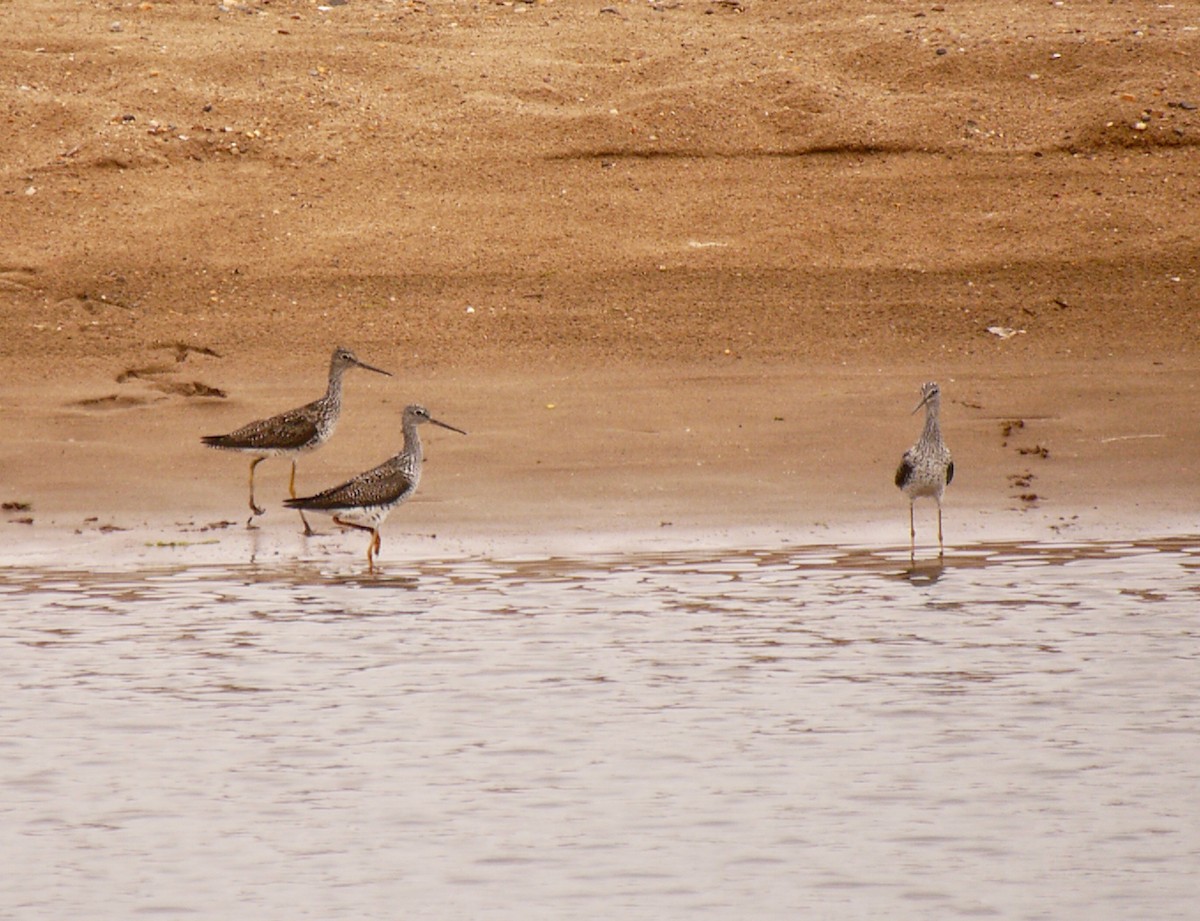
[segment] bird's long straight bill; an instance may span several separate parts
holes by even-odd
[[[452,431],[465,435],[468,434],[463,430],[430,417],[428,421],[434,424]]]
[[[355,359],[355,365],[360,368],[378,373],[387,376],[393,376],[390,372],[368,364],[359,360]]]
[[[914,408],[910,414],[914,414],[924,407],[927,403],[932,393],[925,395],[922,399]]]

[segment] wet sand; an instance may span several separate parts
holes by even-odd
[[[383,529],[385,565],[391,547],[421,540],[433,556],[473,537],[505,545],[540,542],[563,547],[589,543],[727,543],[733,533],[811,543],[847,540],[893,545],[907,542],[907,502],[890,481],[900,454],[919,432],[922,416],[909,414],[916,401],[917,372],[824,370],[800,372],[734,365],[719,373],[708,369],[471,377],[441,372],[418,384],[361,374],[347,379],[345,416],[333,441],[298,465],[300,492],[324,489],[399,450],[398,414],[406,401],[419,399],[469,436],[426,429],[427,468],[418,497],[394,513]],[[997,539],[1087,539],[1195,533],[1200,470],[1195,428],[1200,417],[1200,373],[1149,361],[1139,373],[1121,376],[1085,363],[1028,377],[952,370],[943,376],[945,436],[955,455],[957,475],[945,498],[946,533],[950,544]],[[86,536],[139,545],[213,539],[244,544],[247,459],[201,447],[198,435],[224,431],[295,401],[295,388],[232,378],[223,362],[210,358],[203,376],[230,389],[226,400],[152,400],[144,406],[96,409],[61,386],[1,394],[9,419],[7,496],[29,503],[29,510],[5,512],[10,555],[62,539],[68,555],[88,554]],[[298,547],[299,519],[280,505],[287,491],[288,461],[270,459],[258,468],[256,493],[269,512],[257,520],[257,540]],[[934,505],[917,504],[919,542],[935,541]],[[316,397],[323,381],[312,372],[300,393]],[[313,521],[326,533],[338,530],[318,515]]]

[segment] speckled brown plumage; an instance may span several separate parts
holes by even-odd
[[[332,515],[336,524],[372,532],[367,551],[369,571],[374,571],[373,558],[381,547],[379,528],[391,512],[414,494],[420,482],[423,460],[423,450],[418,430],[419,425],[428,422],[465,435],[462,430],[432,418],[425,407],[413,404],[406,407],[402,415],[403,450],[379,465],[341,484],[310,496],[285,500],[285,505],[290,508],[323,512]]]
[[[349,368],[358,367],[389,376],[388,372],[360,361],[350,350],[339,347],[332,354],[326,393],[318,399],[302,406],[265,419],[254,421],[227,434],[201,437],[202,444],[210,447],[254,455],[249,472],[249,503],[252,514],[246,525],[252,527],[253,517],[266,511],[254,502],[254,471],[258,464],[267,457],[288,456],[293,459],[289,490],[291,496],[295,497],[296,455],[316,449],[332,436],[341,413],[342,377]],[[313,533],[302,512],[300,512],[306,535]]]
[[[922,398],[914,409],[914,413],[924,407],[926,411],[925,424],[920,438],[904,455],[895,475],[895,483],[910,500],[910,556],[915,556],[915,528],[913,506],[918,498],[929,497],[937,501],[938,513],[939,556],[944,556],[941,504],[945,489],[954,478],[954,465],[951,455],[942,438],[939,419],[940,407],[940,388],[936,382],[928,382],[921,387]]]

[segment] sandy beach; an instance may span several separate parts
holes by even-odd
[[[169,3],[81,5],[42,1],[0,6],[4,32],[0,180],[0,350],[3,354],[0,525],[11,553],[78,540],[80,533],[139,547],[175,532],[232,535],[246,521],[245,460],[202,449],[199,439],[320,396],[332,347],[343,344],[396,376],[350,375],[339,434],[300,466],[300,489],[320,490],[398,451],[400,409],[415,400],[471,434],[429,432],[423,492],[385,526],[385,542],[412,536],[656,535],[659,540],[748,529],[769,540],[907,541],[906,504],[890,477],[921,422],[909,414],[924,379],[944,385],[944,428],[959,471],[947,501],[948,540],[1195,532],[1200,491],[1200,369],[1196,357],[1200,168],[1200,38],[1193,3],[1158,7],[883,4],[663,3]],[[265,539],[292,540],[295,518],[283,510],[287,462],[260,467]]]
[[[697,0],[0,0],[0,726],[5,856],[0,916],[354,921],[416,916],[424,921],[927,918],[1191,919],[1196,915],[1200,754],[1196,677],[1200,672],[1200,3]],[[338,345],[394,376],[349,371],[338,432],[296,472],[302,494],[332,486],[400,451],[402,409],[416,401],[467,436],[425,425],[421,489],[384,524],[376,568],[367,568],[367,536],[313,516],[314,537],[287,508],[289,462],[261,463],[255,493],[267,511],[248,529],[247,460],[200,441],[320,397]],[[912,410],[928,380],[941,384],[941,425],[957,469],[945,501],[946,557],[938,559],[935,505],[919,503],[911,556],[907,502],[892,477],[923,424]]]

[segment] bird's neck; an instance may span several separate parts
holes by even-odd
[[[325,401],[335,403],[340,402],[342,391],[342,381],[343,373],[341,369],[337,369],[330,372],[327,389],[325,396]]]
[[[423,458],[423,450],[417,423],[407,420],[403,423],[404,453],[416,464],[420,464]]]
[[[922,435],[922,440],[933,443],[939,442],[941,438],[938,414],[938,406],[931,404],[926,407],[926,415],[924,427]]]

